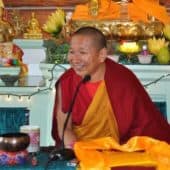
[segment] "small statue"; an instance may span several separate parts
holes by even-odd
[[[4,9],[3,3],[4,2],[0,1],[0,40],[1,44],[3,42],[8,42],[13,40],[11,39],[13,39],[15,35],[13,27],[5,20],[3,19]]]
[[[93,16],[97,16],[99,11],[99,5],[100,7],[99,2],[100,4],[99,0],[89,0],[88,6],[89,10],[89,15]]]
[[[12,24],[15,31],[15,38],[20,38],[22,37],[24,32],[26,32],[26,24],[23,17],[21,17],[20,12],[20,11],[15,9],[13,10],[12,10],[10,18],[10,23]]]
[[[42,33],[41,29],[39,25],[39,21],[36,19],[35,14],[36,13],[32,12],[31,18],[28,22],[28,26],[27,31],[28,32],[24,33],[24,38],[29,39],[41,39],[42,37]]]

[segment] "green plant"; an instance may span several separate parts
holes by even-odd
[[[49,63],[54,63],[63,64],[67,63],[67,56],[69,48],[69,45],[66,43],[58,45],[52,45],[47,47],[47,50],[46,55],[47,53],[46,62]]]

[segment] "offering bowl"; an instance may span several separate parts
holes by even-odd
[[[19,75],[9,75],[5,74],[7,75],[0,75],[1,80],[4,82],[6,86],[14,86],[15,82],[19,79]]]
[[[4,134],[0,135],[0,149],[1,151],[10,152],[17,152],[25,150],[28,146],[30,142],[30,138],[28,134],[24,133],[6,133],[8,134]]]

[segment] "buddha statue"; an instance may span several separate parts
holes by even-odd
[[[13,40],[15,33],[14,35],[14,30],[12,26],[7,21],[3,19],[4,9],[3,3],[4,2],[0,1],[0,43],[5,42],[12,41],[12,38]]]
[[[88,7],[89,11],[89,15],[93,16],[97,16],[98,15],[99,7],[99,2],[100,4],[99,0],[89,0]]]
[[[42,33],[39,23],[40,22],[36,19],[34,11],[33,13],[32,11],[31,18],[28,22],[28,26],[27,31],[28,32],[24,33],[24,38],[29,39],[41,39],[42,37]]]
[[[92,20],[106,20],[117,19],[115,18],[119,17],[119,8],[120,8],[118,4],[110,0],[90,0],[85,4],[80,4],[76,6],[75,11],[74,11],[72,16],[72,20],[83,20],[87,21]]]

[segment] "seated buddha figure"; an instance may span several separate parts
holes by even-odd
[[[27,31],[28,32],[24,33],[24,38],[31,39],[38,39],[42,38],[42,33],[39,23],[40,22],[36,19],[34,11],[31,15],[31,18],[28,22],[28,26]]]
[[[99,20],[116,19],[118,16],[119,18],[119,8],[120,8],[118,4],[117,3],[110,0],[89,0],[86,4],[78,5],[76,7],[74,12],[72,16],[72,20],[94,20],[92,19]]]

